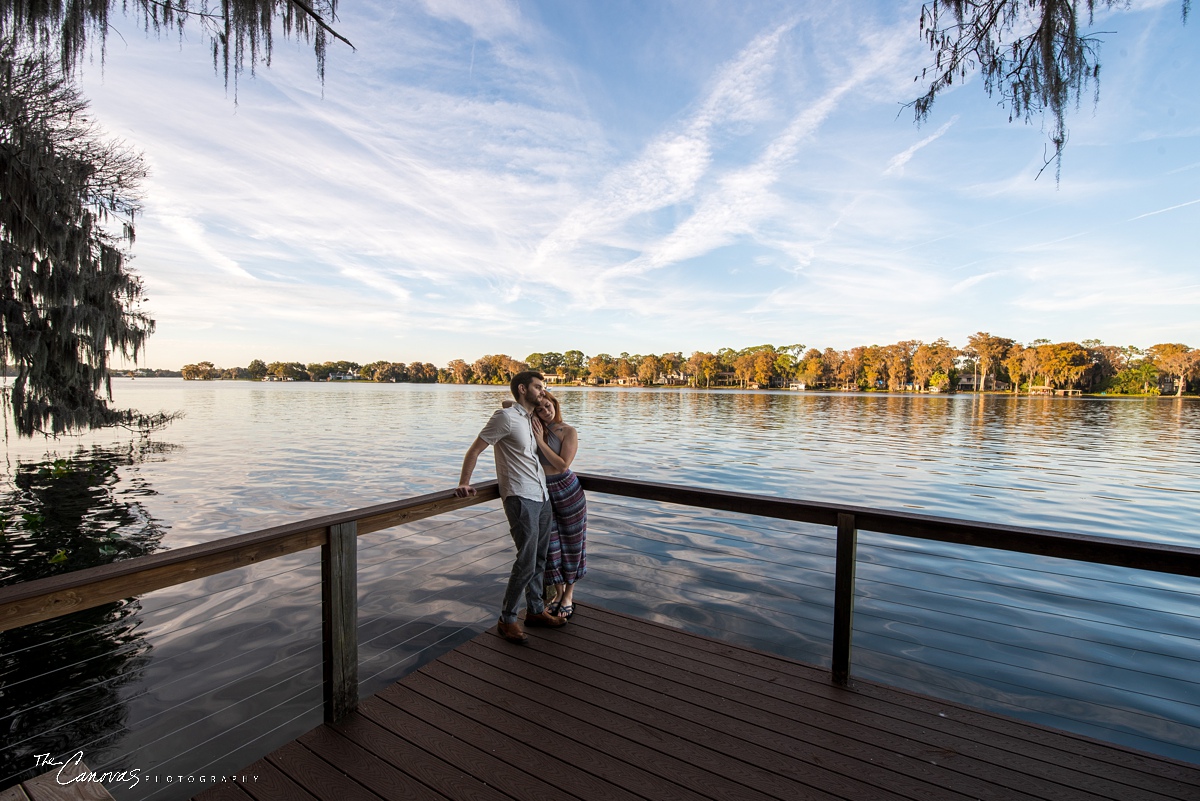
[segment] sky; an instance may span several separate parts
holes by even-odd
[[[224,368],[263,361],[447,361],[579,349],[589,355],[735,349],[763,343],[839,348],[945,337],[958,346],[979,330],[1025,342],[1040,338],[1141,346],[1178,341],[1200,347],[1200,93],[1200,18],[1181,26],[1179,0],[1135,0],[1131,8],[1098,14],[1092,29],[1104,32],[1098,105],[1088,94],[1068,118],[1069,140],[1057,185],[1053,166],[1037,177],[1050,146],[1041,125],[1012,122],[975,76],[942,95],[920,127],[905,104],[921,93],[913,79],[931,60],[919,32],[920,2],[774,2],[575,0],[341,0],[336,27],[356,48],[331,42],[323,85],[309,45],[277,37],[271,63],[226,89],[199,30],[158,38],[121,19],[82,74],[82,86],[103,129],[142,152],[149,167],[133,253],[158,325],[139,364],[163,369],[207,359]]]

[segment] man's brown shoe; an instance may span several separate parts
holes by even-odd
[[[560,627],[567,624],[566,618],[555,616],[544,611],[536,614],[527,611],[525,619],[526,626]]]
[[[519,623],[506,623],[499,619],[497,626],[497,631],[503,638],[511,642],[522,644],[527,643],[528,637],[522,629]]]

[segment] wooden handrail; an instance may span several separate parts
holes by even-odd
[[[833,503],[815,502],[577,473],[584,489],[588,491],[837,527],[839,514],[852,514],[858,530],[986,548],[1196,577],[1200,577],[1200,548],[972,521]]]
[[[476,484],[477,496],[461,499],[449,490],[302,521],[204,543],[0,588],[0,632],[209,576],[327,544],[329,527],[356,523],[358,536],[499,498],[496,481]]]

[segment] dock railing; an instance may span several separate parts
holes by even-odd
[[[0,631],[10,630],[311,549],[320,549],[323,691],[325,720],[338,720],[354,709],[359,699],[358,587],[357,540],[361,536],[499,499],[495,482],[477,485],[478,495],[464,499],[446,491],[313,519],[38,580],[0,588]],[[828,527],[836,530],[830,681],[842,687],[850,686],[860,532],[1056,558],[1194,578],[1200,577],[1200,549],[851,506],[582,474],[579,479],[589,493]]]

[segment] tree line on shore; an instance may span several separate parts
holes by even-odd
[[[439,381],[439,370],[434,364],[414,362],[410,364],[396,362],[378,361],[363,365],[355,362],[344,360],[305,364],[298,362],[274,362],[268,363],[256,358],[245,367],[218,368],[209,360],[183,366],[181,373],[185,380],[273,380],[298,381],[363,380],[381,382],[435,383]]]
[[[1184,393],[1189,381],[1200,378],[1200,351],[1179,343],[1161,343],[1148,348],[1106,345],[1098,340],[1053,343],[1043,339],[1023,345],[1010,339],[979,331],[958,348],[942,338],[929,343],[907,340],[887,345],[858,346],[845,350],[788,345],[759,345],[737,350],[725,347],[715,352],[694,351],[688,358],[680,352],[588,356],[580,350],[530,353],[523,361],[503,354],[488,354],[471,362],[456,358],[441,369],[430,363],[328,361],[319,363],[253,361],[246,367],[218,368],[208,361],[183,366],[181,375],[188,380],[234,379],[307,381],[358,380],[381,382],[505,384],[520,370],[535,368],[558,383],[757,388],[799,386],[814,389],[953,392],[961,388],[988,390],[1076,390],[1089,393],[1134,394]]]

